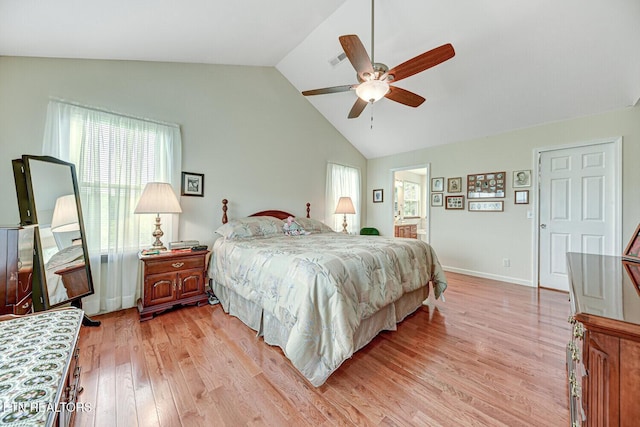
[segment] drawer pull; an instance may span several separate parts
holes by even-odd
[[[26,302],[21,308],[25,309],[29,307],[30,303],[31,302]]]
[[[184,264],[184,262],[177,262],[172,264],[172,266],[175,268],[179,268],[183,266]]]

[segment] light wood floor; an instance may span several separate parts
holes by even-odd
[[[77,414],[75,426],[290,426],[375,425],[402,426],[568,426],[569,418],[565,365],[565,345],[570,339],[568,294],[448,273],[449,287],[445,294],[446,301],[424,306],[398,326],[398,331],[382,333],[344,364],[319,388],[312,387],[291,365],[278,348],[267,345],[238,320],[225,314],[219,306],[186,307],[161,314],[140,324],[136,308],[96,317],[103,322],[100,328],[83,328],[80,339],[83,392],[79,399],[91,408]]]

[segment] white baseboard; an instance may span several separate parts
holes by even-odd
[[[467,275],[495,280],[505,282],[526,286],[531,287],[535,287],[531,280],[526,280],[518,278],[505,276],[482,272],[464,269],[454,267],[442,266],[443,270]]]

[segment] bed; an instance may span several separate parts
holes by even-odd
[[[214,242],[209,267],[210,286],[226,312],[237,317],[264,338],[265,343],[279,346],[290,361],[311,384],[318,387],[346,360],[383,330],[395,330],[397,324],[420,307],[429,294],[429,282],[433,285],[435,297],[439,298],[447,287],[445,275],[432,248],[421,240],[373,236],[354,236],[335,232],[319,221],[309,218],[309,203],[306,218],[295,218],[299,233],[286,235],[283,231],[289,213],[276,210],[260,212],[249,217],[227,221],[226,204],[223,200],[223,225],[216,230],[221,236]]]
[[[49,302],[49,305],[55,305],[73,298],[88,291],[88,286],[86,278],[86,272],[83,248],[81,245],[73,245],[65,248],[54,254],[45,264],[45,269]]]

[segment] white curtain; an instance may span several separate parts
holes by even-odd
[[[83,307],[88,314],[113,311],[135,306],[140,294],[137,253],[142,248],[149,247],[153,241],[154,215],[134,215],[134,209],[147,182],[170,182],[176,190],[180,184],[181,150],[180,128],[176,125],[165,124],[56,100],[49,102],[43,144],[43,153],[75,164],[81,200],[81,204],[95,292],[92,296],[83,299]],[[178,231],[177,215],[163,215],[162,222],[165,243],[177,239]]]
[[[342,231],[343,214],[334,214],[335,210],[340,197],[351,197],[356,213],[351,215],[347,215],[348,231],[353,234],[358,234],[360,229],[361,206],[360,197],[360,169],[333,163],[328,163],[327,167],[325,213],[325,223],[337,231]]]

